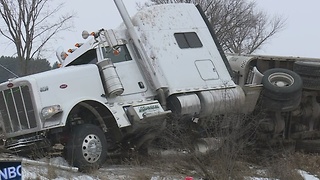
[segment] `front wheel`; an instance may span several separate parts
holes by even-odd
[[[105,161],[107,154],[107,143],[106,138],[102,130],[98,127],[94,125],[90,124],[84,124],[73,127],[71,132],[71,136],[66,146],[66,159],[70,164],[79,168],[79,171],[86,172],[94,170],[99,168],[101,164]]]

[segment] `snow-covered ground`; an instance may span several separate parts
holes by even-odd
[[[145,167],[128,165],[112,165],[110,166],[106,165],[101,168],[97,171],[91,174],[85,174],[78,172],[74,171],[62,157],[56,157],[49,159],[41,159],[38,161],[50,164],[50,165],[46,165],[38,164],[40,165],[25,163],[23,161],[22,168],[22,173],[23,179],[34,179],[47,180],[51,179],[58,180],[98,180],[98,179],[102,180],[109,179],[116,180],[139,179],[162,180],[184,180],[188,176],[184,175],[174,174],[166,172],[155,172],[153,169]],[[319,178],[303,170],[296,170],[305,180],[319,180]],[[250,180],[274,180],[274,178],[247,177],[246,177],[243,179]],[[258,174],[263,174],[264,170],[259,170]],[[193,180],[199,180],[202,178],[194,177]],[[71,169],[67,170],[67,169],[63,167],[68,167]],[[52,166],[51,165],[56,165],[58,166]]]
[[[28,163],[28,161],[22,161],[22,175],[23,179],[29,179],[52,180],[105,180],[109,179],[115,180],[140,179],[163,180],[176,180],[185,179],[185,177],[181,175],[173,174],[169,174],[165,172],[155,172],[150,168],[138,166],[126,165],[106,165],[102,167],[98,170],[88,174],[81,173],[76,171],[70,167],[63,157],[56,157],[49,159],[40,159],[39,162],[43,162],[49,165],[37,164],[32,161],[32,163]]]
[[[310,174],[307,172],[303,170],[297,170],[302,177],[306,180],[319,180],[319,178],[317,176]]]
[[[39,159],[35,161],[6,154],[0,154],[2,159],[22,159],[22,179],[56,180],[110,180],[108,179],[117,180],[125,180],[129,179],[136,180],[142,179],[159,180],[184,180],[193,177],[193,180],[201,180],[202,178],[192,174],[192,172],[188,175],[179,173],[179,169],[177,172],[171,171],[166,171],[166,169],[160,169],[147,166],[134,165],[111,165],[107,164],[107,163],[98,170],[91,173],[85,174],[77,171],[77,168],[72,167],[68,164],[64,158],[60,157],[45,158]],[[243,179],[248,180],[273,180],[276,178],[267,178],[267,170],[261,168],[253,167],[255,168],[248,167],[254,170],[257,177],[253,176],[244,177]],[[317,176],[310,173],[306,171],[301,169],[295,170],[299,173],[304,180],[320,180]]]

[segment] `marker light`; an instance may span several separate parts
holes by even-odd
[[[120,51],[118,49],[114,49],[116,50],[113,50],[113,54],[116,56],[120,54]]]
[[[75,46],[76,47],[78,48],[82,46],[84,44],[82,43],[76,43]]]
[[[68,51],[69,53],[73,53],[76,49],[69,49]]]

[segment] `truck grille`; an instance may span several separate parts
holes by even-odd
[[[16,87],[2,91],[0,95],[0,120],[2,120],[4,125],[3,130],[7,133],[11,133],[36,127],[36,121],[33,107],[29,90],[29,86],[22,86]]]

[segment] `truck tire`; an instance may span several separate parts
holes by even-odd
[[[80,172],[89,172],[98,169],[105,160],[107,155],[107,143],[106,138],[102,130],[97,126],[90,124],[84,124],[73,127],[71,132],[71,136],[66,146],[66,159],[70,164],[70,165],[78,167]]]
[[[294,97],[291,98],[293,99],[285,100],[277,100],[271,99],[267,97],[263,97],[262,101],[263,105],[264,108],[269,110],[272,111],[276,111],[287,112],[295,110],[300,104],[301,100],[301,94],[300,96]]]
[[[318,140],[297,140],[296,143],[296,151],[302,151],[306,153],[320,153],[320,140],[316,139]]]
[[[293,70],[298,74],[304,76],[310,76],[319,77],[320,75],[320,62],[306,61],[297,61],[294,63]]]
[[[274,68],[268,70],[264,72],[264,75],[262,79],[262,83],[264,87],[263,94],[266,97],[270,98],[274,100],[289,100],[293,98],[291,97],[296,97],[301,96],[302,88],[302,80],[300,76],[296,73],[292,71],[287,69],[278,68]]]
[[[310,77],[301,76],[303,83],[303,87],[304,89],[313,90],[320,90],[320,83],[319,79],[320,77],[316,77],[308,76]]]
[[[303,83],[303,87],[304,89],[313,90],[320,90],[320,84],[319,80],[320,74],[320,62],[310,61],[297,61],[294,63],[293,70],[301,76]]]

